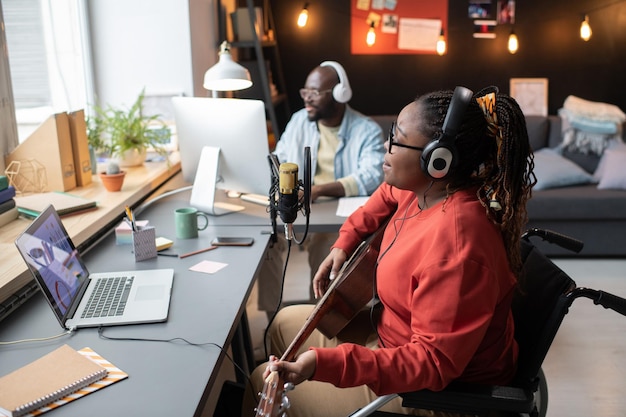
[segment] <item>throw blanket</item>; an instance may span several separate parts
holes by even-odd
[[[563,108],[559,109],[558,113],[562,120],[563,141],[561,147],[566,150],[580,153],[601,155],[612,140],[621,141],[622,124],[626,121],[626,116],[617,106],[606,103],[589,101],[573,96],[568,96],[564,103]]]
[[[564,108],[575,115],[585,118],[598,121],[606,121],[621,124],[626,120],[626,114],[618,107],[612,104],[589,101],[575,96],[569,95],[564,102],[563,107]]]

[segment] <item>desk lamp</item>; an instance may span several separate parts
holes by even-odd
[[[230,44],[225,40],[220,46],[219,61],[213,66],[206,71],[204,78],[204,88],[213,92],[213,97],[216,98],[218,91],[231,91],[242,90],[248,88],[252,85],[251,77],[249,71],[244,67],[234,61],[230,53]]]

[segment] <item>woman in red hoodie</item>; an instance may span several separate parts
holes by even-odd
[[[258,368],[252,382],[260,386],[270,371],[277,371],[283,379],[297,385],[288,395],[291,403],[288,416],[347,416],[380,395],[424,389],[441,390],[454,380],[493,384],[507,384],[515,374],[517,355],[511,301],[521,267],[519,240],[527,219],[526,206],[534,181],[532,155],[523,113],[513,99],[491,87],[474,94],[461,86],[454,91],[440,91],[420,96],[401,111],[389,134],[383,168],[385,181],[363,206],[347,219],[329,255],[321,265],[313,281],[313,289],[319,299],[347,258],[364,239],[384,226],[376,270],[375,288],[381,309],[371,324],[355,319],[335,338],[329,340],[315,330],[293,361],[279,361],[272,355],[269,365]],[[270,329],[272,354],[280,356],[296,335],[314,306],[289,306],[280,312]],[[416,411],[403,409],[398,399],[386,405],[385,410],[410,414]]]

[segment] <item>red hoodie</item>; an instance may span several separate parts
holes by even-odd
[[[370,198],[366,204],[347,219],[334,246],[351,253],[362,240],[375,231],[392,212],[393,217],[386,227],[381,245],[377,273],[377,291],[384,308],[378,328],[382,348],[373,350],[362,346],[347,343],[335,348],[315,348],[317,364],[313,380],[329,382],[339,387],[367,385],[378,395],[423,389],[440,390],[456,379],[483,383],[502,384],[509,382],[516,370],[517,345],[514,339],[514,324],[510,307],[516,280],[510,269],[500,231],[486,218],[485,209],[477,199],[475,190],[458,191],[444,201],[424,211],[419,210],[414,193],[383,184]]]

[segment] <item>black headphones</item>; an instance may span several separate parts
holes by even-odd
[[[457,163],[457,151],[454,143],[457,132],[460,127],[465,112],[473,96],[473,92],[465,87],[457,86],[454,91],[450,104],[443,122],[442,133],[426,146],[422,153],[420,160],[421,168],[428,176],[435,180],[440,180],[446,178],[450,171]]]

